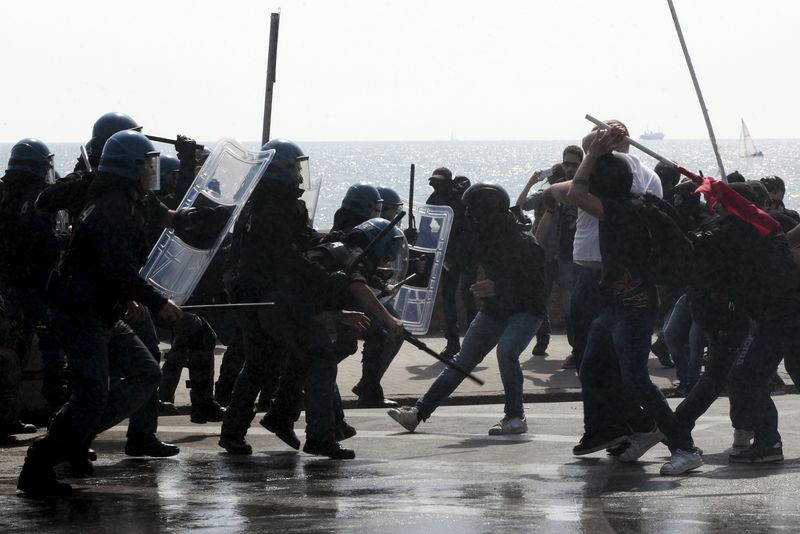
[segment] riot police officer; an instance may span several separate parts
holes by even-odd
[[[275,307],[242,312],[239,318],[245,354],[245,363],[236,381],[222,427],[219,444],[231,454],[251,454],[252,448],[244,439],[254,414],[254,402],[267,373],[274,372],[286,361],[288,370],[304,368],[307,430],[304,451],[337,459],[355,458],[352,450],[342,448],[335,438],[333,402],[336,371],[336,357],[326,327],[314,317],[323,296],[343,289],[343,276],[331,275],[303,255],[315,242],[315,234],[311,228],[305,204],[300,198],[309,184],[308,159],[297,144],[276,138],[261,148],[276,151],[268,167],[241,214],[235,226],[229,270],[232,275],[232,300],[241,302],[274,301]]]
[[[5,298],[7,318],[20,324],[25,338],[25,345],[29,346],[35,332],[38,336],[43,363],[43,381],[42,392],[52,411],[57,410],[66,399],[65,362],[57,343],[48,326],[45,298],[47,278],[57,260],[61,243],[55,232],[55,217],[37,211],[34,207],[35,199],[48,184],[54,182],[53,155],[47,145],[38,139],[28,138],[15,143],[11,151],[6,172],[2,179],[3,191],[0,201],[0,291]],[[0,432],[26,430],[18,421],[15,429],[0,429]]]
[[[139,314],[141,306],[146,306],[164,322],[170,323],[181,317],[182,311],[172,302],[166,299],[138,275],[140,247],[144,239],[144,218],[135,205],[147,195],[158,175],[158,153],[144,134],[126,129],[111,136],[103,149],[96,178],[91,186],[89,203],[81,214],[53,291],[54,323],[70,363],[71,397],[54,418],[46,435],[30,447],[18,483],[18,488],[26,493],[43,495],[68,493],[71,487],[57,481],[53,465],[71,457],[83,455],[95,435],[111,427],[130,415],[155,394],[161,376],[158,363],[144,344],[121,319]],[[124,379],[108,383],[111,375]]]

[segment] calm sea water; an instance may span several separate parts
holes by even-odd
[[[514,199],[532,172],[560,161],[562,148],[578,140],[568,141],[456,141],[434,142],[308,142],[301,145],[311,161],[311,172],[322,177],[323,182],[315,224],[318,228],[328,228],[347,188],[353,183],[364,182],[392,187],[404,198],[408,199],[410,163],[416,164],[415,203],[424,202],[431,190],[426,182],[432,170],[440,166],[447,166],[456,174],[466,175],[473,181],[493,181],[504,186]],[[781,176],[787,183],[786,205],[794,209],[800,209],[800,140],[756,140],[758,147],[765,155],[761,158],[739,158],[736,154],[738,140],[721,140],[719,144],[726,172],[737,170],[749,179],[757,179],[770,174]],[[645,142],[649,148],[693,170],[701,170],[706,174],[717,176],[718,172],[713,152],[708,140],[666,140]],[[79,153],[79,143],[58,143],[49,145],[56,155],[56,168],[63,176],[70,172]],[[0,144],[0,168],[4,168],[12,143]],[[632,149],[647,165],[654,166],[656,162],[648,156]],[[158,145],[165,152],[171,151],[169,145]],[[249,147],[258,148],[258,143],[244,143]]]

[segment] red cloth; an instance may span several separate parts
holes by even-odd
[[[754,226],[762,235],[768,235],[780,228],[780,223],[738,193],[723,182],[710,177],[701,177],[681,167],[677,167],[680,172],[700,184],[695,193],[703,193],[709,206],[712,210],[717,203],[721,204],[725,210]]]

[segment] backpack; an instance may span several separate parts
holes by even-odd
[[[676,210],[670,204],[651,194],[647,193],[641,197],[633,200],[633,204],[648,235],[646,269],[645,274],[649,281],[658,286],[677,287],[683,287],[687,284],[692,273],[694,254],[694,246],[687,233],[682,227],[680,218]]]

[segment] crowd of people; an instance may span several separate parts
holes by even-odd
[[[626,125],[616,120],[563,150],[561,163],[532,175],[513,205],[504,187],[455,175],[445,166],[431,172],[428,204],[450,206],[453,218],[440,289],[447,345],[439,356],[450,363],[413,406],[401,407],[385,396],[380,381],[408,335],[390,299],[398,289],[392,266],[405,265],[417,231],[396,228],[403,201],[392,188],[357,183],[348,189],[328,233],[313,229],[303,195],[309,187],[308,156],[293,142],[276,138],[261,147],[273,156],[188,303],[264,303],[230,312],[188,313],[138,274],[165,227],[197,247],[215,241],[233,213],[230,206],[202,202],[180,207],[210,151],[183,135],[174,140],[177,156],[161,155],[136,121],[122,112],[100,116],[72,174],[56,180],[52,153],[44,142],[30,137],[14,145],[0,187],[0,346],[4,402],[0,417],[2,436],[37,430],[21,420],[17,393],[26,356],[35,337],[42,357],[43,394],[51,414],[45,434],[30,445],[18,482],[19,490],[32,495],[64,495],[72,489],[56,477],[55,465],[66,461],[77,474],[92,474],[94,436],[128,418],[126,455],[160,457],[177,455],[180,448],[157,438],[158,414],[175,414],[174,395],[184,366],[189,372],[192,423],[222,422],[219,445],[230,454],[252,454],[246,435],[257,410],[266,412],[258,422],[293,449],[302,447],[294,425],[306,410],[304,452],[341,460],[355,458],[355,452],[340,445],[358,431],[347,423],[336,381],[337,364],[362,348],[362,377],[352,388],[360,407],[387,407],[392,418],[413,433],[488,353],[495,349],[505,394],[504,417],[487,431],[491,435],[527,433],[520,356],[535,337],[534,355],[546,354],[551,332],[547,303],[554,283],[558,284],[571,352],[563,367],[576,370],[583,392],[584,434],[572,453],[578,456],[603,451],[631,463],[663,441],[672,453],[661,474],[679,475],[702,466],[702,452],[692,442],[693,425],[725,388],[731,398],[732,462],[764,463],[783,460],[777,413],[769,389],[782,359],[793,379],[800,378],[800,334],[791,322],[800,308],[800,273],[791,251],[800,241],[800,215],[784,207],[785,184],[776,175],[749,182],[736,173],[723,182],[682,180],[674,165],[659,164],[654,171],[629,152]],[[651,381],[647,367],[655,325],[660,345],[676,368],[683,401],[674,411]],[[461,340],[456,301],[460,287],[468,326]],[[162,363],[158,331],[171,333],[171,346]],[[219,377],[214,381],[214,348],[225,344]],[[534,184],[547,180],[547,186],[531,194]]]

